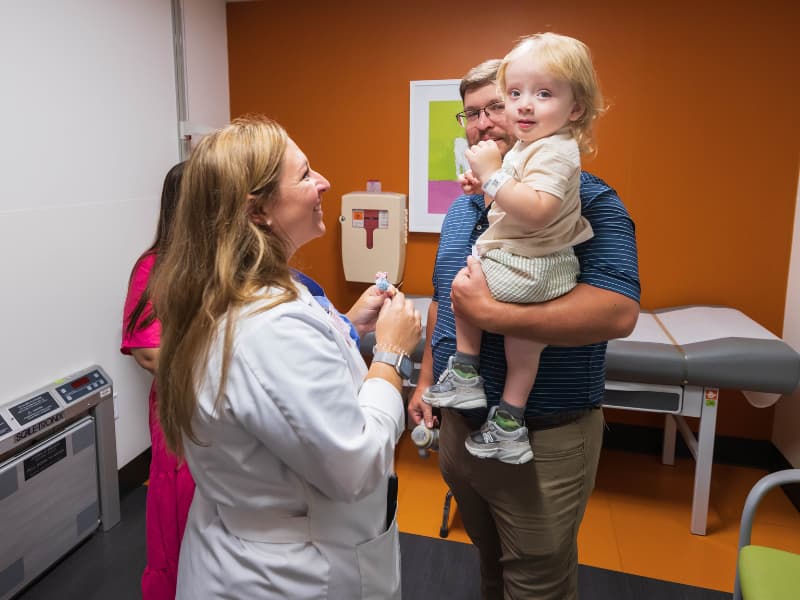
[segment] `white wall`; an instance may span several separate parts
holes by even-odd
[[[783,338],[796,350],[800,353],[800,183],[799,181],[795,213],[793,240],[786,299]],[[796,391],[793,396],[783,397],[778,403],[775,411],[772,440],[775,445],[795,468],[800,468],[800,391]]]
[[[184,0],[184,48],[187,89],[188,119],[190,122],[215,128],[225,125],[230,118],[226,13],[224,0]]]
[[[122,308],[130,270],[138,254],[153,241],[163,174],[178,160],[177,121],[170,0],[31,0],[0,3],[0,113],[4,117],[0,156],[3,183],[0,195],[0,264],[2,332],[0,358],[3,385],[0,402],[6,402],[91,364],[100,364],[113,378],[118,410],[117,435],[118,466],[122,466],[148,447],[147,396],[150,379],[132,360],[119,354]],[[185,0],[194,23],[203,27],[196,52],[217,51],[226,44],[223,0]],[[227,115],[227,57],[212,62],[215,70],[224,62],[224,74],[215,74],[225,98],[214,97],[214,110],[197,101],[202,110]]]

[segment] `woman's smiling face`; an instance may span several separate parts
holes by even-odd
[[[276,194],[277,198],[268,210],[265,221],[268,226],[286,239],[291,253],[310,241],[322,236],[326,232],[321,204],[323,193],[330,189],[330,183],[319,173],[311,169],[306,157],[293,140],[289,139],[287,144]]]

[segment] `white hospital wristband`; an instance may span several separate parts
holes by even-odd
[[[502,169],[497,169],[490,177],[486,183],[482,185],[483,191],[488,195],[494,197],[502,186],[510,180],[513,179],[512,175]]]

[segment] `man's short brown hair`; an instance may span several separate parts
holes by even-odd
[[[499,59],[490,59],[470,69],[460,82],[460,94],[463,102],[466,92],[475,89],[483,87],[486,85],[495,83],[498,70],[502,61]]]

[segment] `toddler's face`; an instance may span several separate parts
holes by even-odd
[[[505,111],[509,133],[525,142],[531,142],[552,135],[570,123],[580,118],[584,110],[576,102],[570,83],[551,74],[534,56],[524,55],[510,62],[506,68]]]

